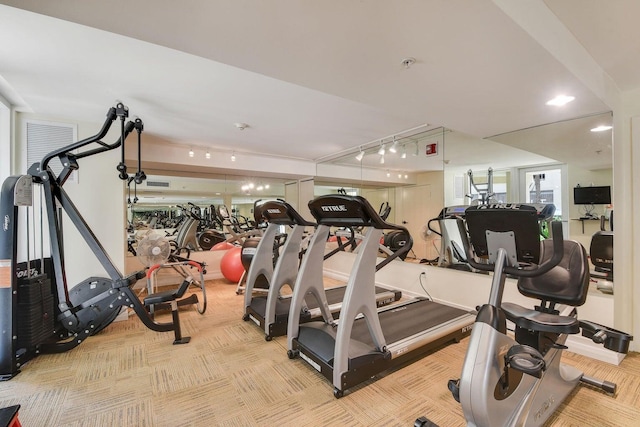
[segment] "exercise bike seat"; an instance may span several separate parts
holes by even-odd
[[[579,321],[574,317],[545,313],[537,310],[529,309],[513,303],[506,302],[502,304],[502,308],[508,320],[512,321],[518,326],[525,329],[534,331],[569,334],[575,334],[580,332]]]
[[[544,303],[563,304],[575,307],[583,305],[586,300],[589,284],[589,266],[585,248],[578,242],[565,240],[563,247],[564,252],[562,260],[548,272],[536,277],[521,277],[518,281],[518,289],[523,295],[541,300]],[[564,316],[539,309],[532,310],[513,303],[503,302],[502,307],[508,320],[523,328],[530,330],[544,332],[573,334],[581,332],[578,320],[571,316]],[[544,240],[541,245],[540,263],[552,257],[553,253],[553,243],[549,240]]]

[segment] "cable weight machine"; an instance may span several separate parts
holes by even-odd
[[[136,129],[138,136],[138,151],[139,155],[143,125],[142,120],[127,121],[128,109],[122,102],[109,109],[103,126],[96,135],[50,152],[29,168],[27,175],[8,177],[3,184],[0,196],[0,217],[3,225],[0,231],[0,330],[8,332],[0,335],[0,380],[8,380],[18,374],[22,365],[41,353],[60,353],[76,347],[87,338],[108,326],[117,316],[123,306],[132,308],[147,328],[160,332],[174,331],[175,337],[174,344],[188,342],[188,338],[181,335],[176,299],[182,297],[192,278],[187,276],[179,289],[148,295],[143,303],[130,288],[146,275],[142,270],[126,276],[117,268],[63,187],[73,171],[79,169],[78,160],[121,148],[121,161],[116,168],[120,179],[130,182],[124,158],[124,144],[128,135]],[[43,199],[40,205],[41,218],[46,215],[50,243],[51,271],[43,271],[44,257],[40,260],[40,270],[36,269],[34,276],[18,272],[18,257],[23,239],[18,239],[19,221],[25,216],[19,214],[19,209],[30,209],[33,189],[40,185]],[[61,209],[66,214],[109,277],[89,277],[69,290],[64,262],[69,262],[64,253]],[[167,303],[171,305],[173,317],[171,322],[158,323],[151,316],[145,303]],[[120,138],[111,145],[102,141],[115,120],[120,120]],[[40,334],[28,342],[22,339],[24,323],[34,324],[36,328],[44,328]],[[45,307],[32,318],[27,321],[19,316],[28,305]],[[138,157],[138,171],[133,176],[133,181],[140,185],[146,177]],[[49,165],[54,158],[58,158],[63,167],[57,176]],[[29,233],[29,216],[37,213],[26,211],[26,227]],[[48,309],[43,302],[50,296],[54,303]],[[28,259],[27,272],[33,270]],[[37,288],[37,291],[24,291],[28,288]],[[50,327],[40,325],[51,321]]]

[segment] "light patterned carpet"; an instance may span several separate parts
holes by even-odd
[[[352,389],[342,399],[334,399],[330,383],[301,359],[289,360],[286,353],[286,340],[283,336],[268,343],[254,323],[242,321],[243,297],[235,295],[235,285],[213,280],[207,284],[209,305],[203,317],[190,308],[181,311],[183,333],[192,337],[190,344],[173,346],[173,333],[159,333],[146,329],[137,317],[114,323],[73,350],[60,355],[41,355],[24,366],[22,372],[10,381],[0,383],[0,407],[21,404],[20,420],[24,426],[286,426],[290,425],[379,426],[409,426],[418,416],[425,415],[440,426],[464,426],[461,409],[451,396],[446,386],[448,378],[458,378],[468,340],[447,346],[410,365]],[[587,374],[618,383],[618,395],[614,398],[587,387],[579,387],[549,421],[548,426],[638,426],[640,418],[640,356],[636,353],[629,355],[619,367],[597,362],[566,352],[564,360],[583,369]]]

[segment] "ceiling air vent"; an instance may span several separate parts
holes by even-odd
[[[159,187],[168,188],[170,187],[170,183],[169,182],[153,181],[148,181],[147,179],[146,184],[149,187]]]

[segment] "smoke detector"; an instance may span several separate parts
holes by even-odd
[[[246,123],[235,123],[235,125],[238,129],[243,130],[249,127],[250,126]]]
[[[401,63],[402,65],[405,69],[409,69],[412,65],[416,63],[416,59],[412,57],[408,57],[404,59],[403,59]]]

